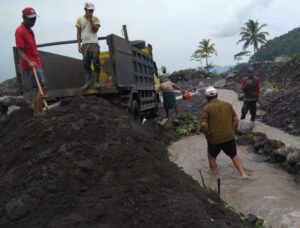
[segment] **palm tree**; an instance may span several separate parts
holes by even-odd
[[[242,51],[234,55],[234,60],[237,61],[237,65],[239,61],[242,60],[242,57],[247,56],[251,55],[250,54],[250,51]]]
[[[259,23],[256,19],[256,21],[249,19],[244,25],[241,29],[240,36],[241,34],[241,39],[236,43],[244,42],[243,46],[243,50],[245,50],[251,45],[253,45],[254,55],[258,49],[260,44],[264,44],[267,42],[266,35],[269,35],[269,33],[264,31],[261,31],[263,27],[268,26],[265,24],[259,25]]]
[[[198,49],[193,53],[192,58],[193,59],[199,61],[200,59],[200,62],[202,58],[205,58],[206,62],[206,68],[208,65],[208,58],[213,54],[217,55],[217,51],[215,50],[214,43],[210,43],[210,39],[203,39],[203,40],[199,42]]]
[[[191,57],[190,61],[191,60],[198,61],[200,62],[200,68],[202,69],[203,68],[203,64],[202,60],[204,57],[205,56],[200,56],[199,54],[195,52]]]

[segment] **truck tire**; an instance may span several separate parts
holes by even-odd
[[[135,100],[133,100],[132,103],[131,108],[131,112],[133,116],[133,118],[136,122],[137,121],[138,124],[141,124],[143,119],[143,117],[140,111],[140,107],[138,102]]]
[[[157,118],[159,115],[159,111],[158,107],[151,109],[150,112],[150,116],[149,117],[153,119],[153,118]]]

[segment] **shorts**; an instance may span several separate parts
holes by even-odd
[[[31,86],[31,88],[35,88],[37,87],[36,85],[35,78],[33,74],[33,70],[31,69],[27,69],[23,71],[25,72],[24,73],[29,81]],[[41,86],[44,87],[46,86],[46,79],[44,71],[43,72],[42,68],[38,68],[37,70],[36,68],[37,75],[39,79]]]
[[[224,143],[218,144],[209,144],[208,142],[208,152],[212,157],[216,158],[221,151],[222,150],[223,150],[225,154],[231,158],[235,157],[237,153],[236,143],[235,139],[233,139]]]
[[[163,94],[164,106],[166,110],[176,108],[176,97],[174,92],[163,92]]]

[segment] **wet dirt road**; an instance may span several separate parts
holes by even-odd
[[[263,156],[255,154],[248,150],[246,146],[238,146],[238,152],[242,159],[247,173],[254,177],[254,180],[248,181],[241,180],[230,159],[221,153],[217,160],[218,164],[219,170],[217,175],[212,175],[209,170],[206,151],[206,141],[204,135],[188,137],[171,145],[169,149],[171,155],[170,159],[201,184],[202,184],[199,169],[201,170],[205,180],[205,184],[209,186],[213,189],[217,189],[217,177],[221,178],[221,198],[242,211],[246,213],[253,213],[263,218],[273,227],[300,227],[300,186],[297,186],[294,181],[294,176],[289,174],[278,166],[273,164],[263,162]],[[286,144],[294,145],[300,148],[300,137],[292,136],[281,131],[268,126],[258,121],[255,125],[254,131],[265,132],[270,139],[277,139],[282,141]],[[225,90],[218,90],[220,98],[228,101],[233,104],[234,108],[239,116],[242,103],[237,99],[237,95],[233,91]]]

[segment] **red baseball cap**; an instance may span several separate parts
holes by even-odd
[[[34,9],[30,7],[26,7],[28,8],[24,8],[22,11],[23,17],[31,18],[35,18],[37,15]]]

